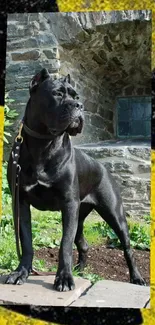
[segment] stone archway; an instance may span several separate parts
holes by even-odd
[[[94,142],[107,139],[115,138],[115,102],[117,96],[138,96],[142,95],[146,96],[151,94],[150,76],[151,68],[151,23],[149,20],[149,12],[135,11],[129,11],[125,12],[114,12],[74,13],[70,13],[62,14],[59,23],[62,29],[57,29],[53,22],[52,29],[58,42],[58,46],[60,55],[60,75],[71,73],[72,82],[75,86],[81,97],[85,107],[85,126],[83,134],[72,141],[76,143]]]

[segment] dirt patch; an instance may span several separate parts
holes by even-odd
[[[115,280],[118,281],[129,282],[129,274],[124,257],[123,251],[120,249],[114,249],[108,248],[103,245],[101,246],[93,246],[89,248],[88,257],[88,262],[87,264],[89,268],[89,272],[97,274],[105,279]],[[137,250],[133,249],[134,255],[139,270],[141,274],[145,280],[148,286],[150,283],[150,252],[148,251]],[[42,248],[34,253],[36,258],[45,260],[46,264],[46,267],[51,267],[58,264],[58,248]],[[78,254],[75,249],[73,252],[73,259],[75,265],[76,263]]]

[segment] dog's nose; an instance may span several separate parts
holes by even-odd
[[[83,109],[83,104],[78,102],[77,102],[75,107],[78,109],[82,109],[81,110]]]

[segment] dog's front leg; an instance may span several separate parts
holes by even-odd
[[[23,284],[27,279],[32,269],[33,250],[32,245],[32,241],[31,220],[31,216],[30,207],[25,201],[24,203],[20,203],[20,238],[22,250],[22,255],[21,260],[16,270],[11,273],[6,280],[7,285],[8,284]]]
[[[73,245],[77,229],[78,222],[79,208],[79,202],[73,200],[66,203],[65,204],[62,209],[63,234],[60,247],[59,256],[59,263],[57,272],[54,284],[54,288],[59,291],[66,291],[73,290],[75,287],[74,280],[72,274],[72,257]]]

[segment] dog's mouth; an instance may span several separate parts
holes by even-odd
[[[67,133],[70,135],[74,136],[78,133],[81,133],[83,126],[84,119],[83,115],[78,115],[80,116],[75,116],[71,118],[70,117],[70,122],[69,120],[67,124],[67,120],[59,123],[59,127],[48,127],[49,132],[50,132],[53,137],[61,136],[62,134],[66,132]]]
[[[69,128],[77,128],[79,126],[80,122],[80,118],[78,116],[74,121],[73,120],[69,126]]]
[[[69,133],[71,135],[76,135],[76,134],[81,132],[83,123],[82,122],[81,118],[80,117],[76,117],[67,127],[66,129],[60,130],[52,128],[49,128],[49,130],[50,134],[54,136],[55,137],[59,136],[63,134],[65,132]]]
[[[84,120],[82,116],[78,116],[80,117],[76,117],[69,125],[66,130],[66,132],[73,136],[74,136],[78,133],[81,133],[83,126],[83,124]]]

